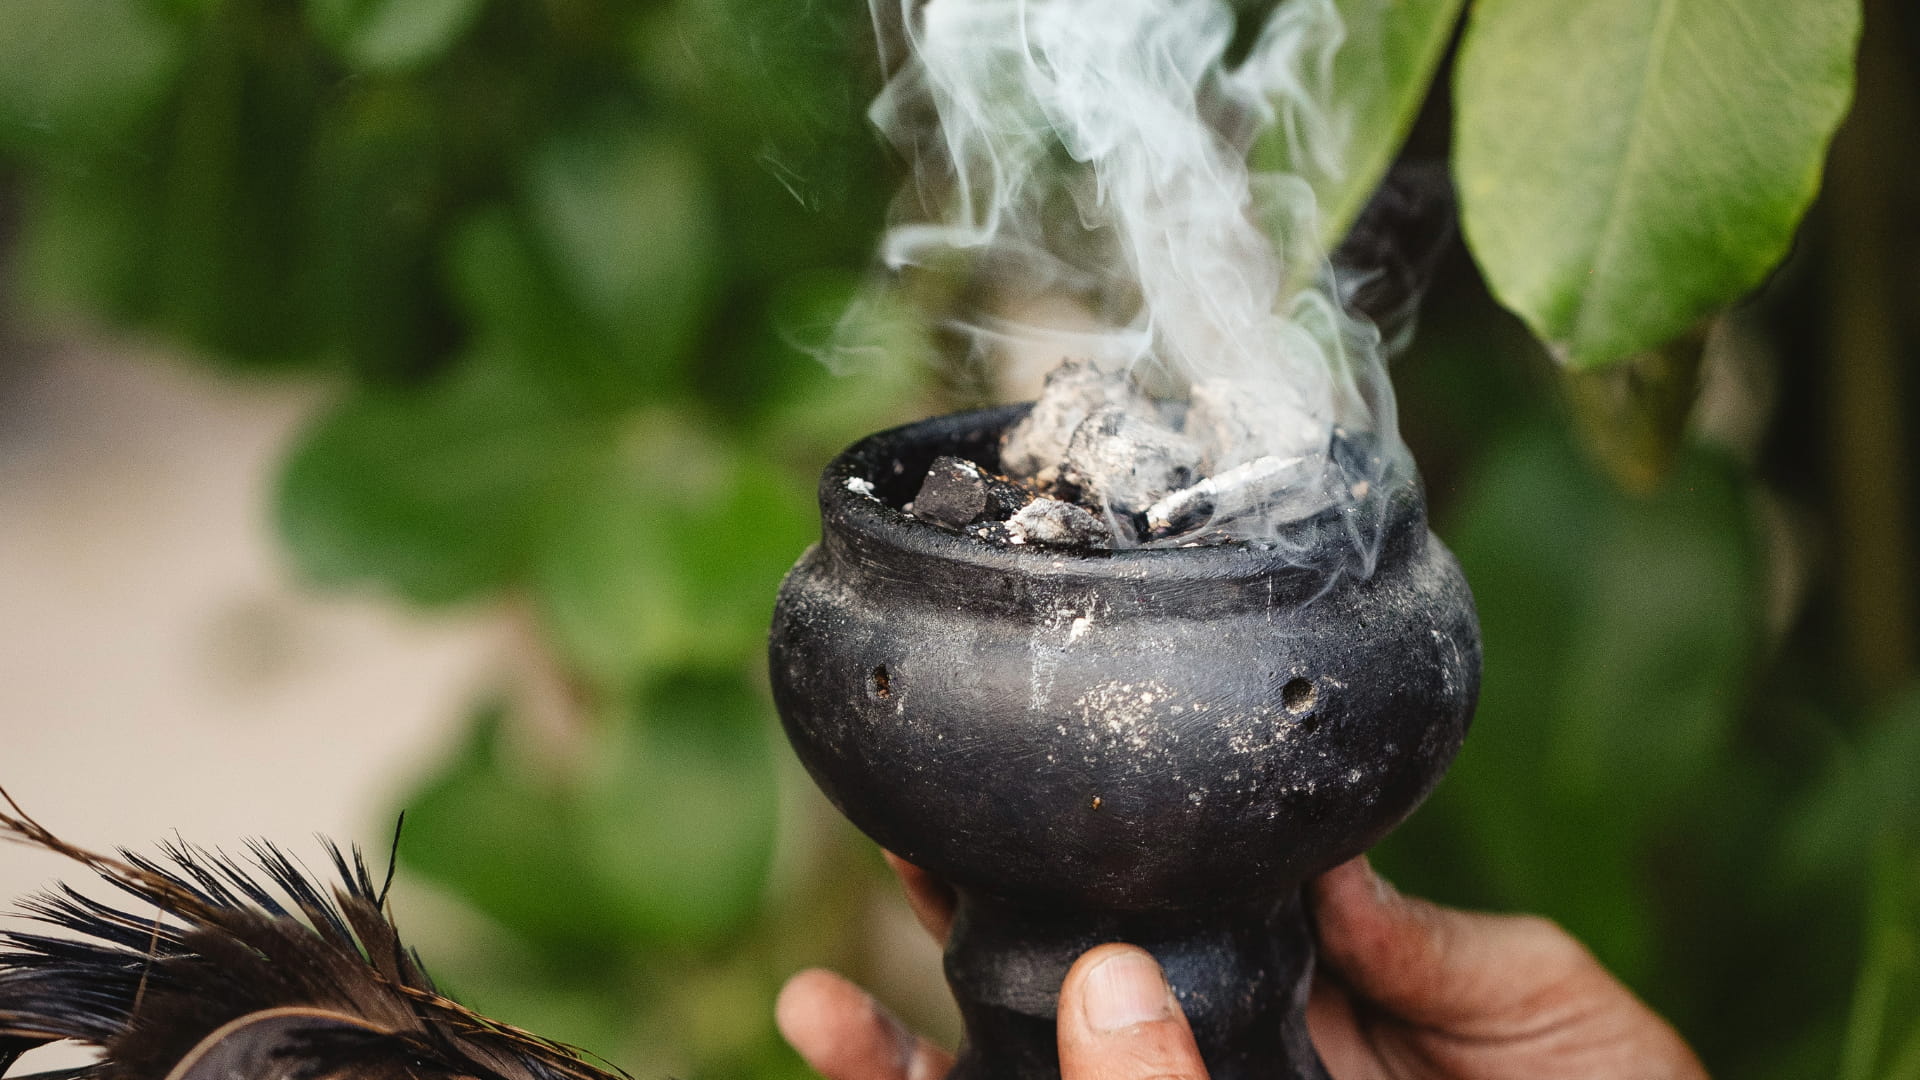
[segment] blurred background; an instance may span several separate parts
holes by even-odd
[[[91,845],[335,834],[381,854],[404,807],[399,919],[448,988],[485,1011],[594,1050],[641,1077],[803,1077],[771,1026],[771,996],[798,966],[826,963],[861,979],[935,1035],[955,1034],[936,962],[870,848],[823,803],[786,752],[763,685],[763,633],[778,578],[817,532],[811,487],[830,454],[874,428],[1019,392],[1005,373],[965,371],[902,310],[866,309],[860,363],[834,371],[815,357],[864,281],[898,173],[863,119],[880,77],[862,4],[766,0],[7,0],[0,2],[0,781],[49,826]],[[1569,380],[1487,295],[1464,249],[1449,252],[1397,377],[1404,430],[1427,477],[1438,530],[1465,563],[1485,624],[1487,678],[1474,734],[1439,793],[1376,856],[1401,887],[1460,905],[1548,913],[1587,942],[1730,1077],[1920,1078],[1920,590],[1915,555],[1920,326],[1920,18],[1890,0],[1870,4],[1857,101],[1793,254],[1762,291],[1706,328],[1700,363],[1664,355]],[[44,885],[60,866],[4,849],[0,894]],[[1446,153],[1444,73],[1408,153]]]

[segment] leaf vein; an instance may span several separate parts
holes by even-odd
[[[1675,19],[1677,0],[1660,0],[1633,106],[1621,162],[1589,270],[1590,279],[1600,279],[1602,267],[1609,265],[1621,240],[1622,223],[1626,220],[1628,194],[1634,187],[1646,123],[1646,113],[1653,94],[1653,84],[1662,70]],[[1596,307],[1589,292],[1584,289],[1569,337],[1569,348],[1576,364],[1585,359],[1581,345],[1587,338],[1589,326]]]

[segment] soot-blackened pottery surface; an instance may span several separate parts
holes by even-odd
[[[1471,598],[1455,559],[1428,531],[1417,480],[1407,468],[1379,520],[1355,522],[1336,513],[1302,524],[1290,551],[1377,537],[1372,574],[1328,576],[1291,555],[1246,545],[1088,553],[983,545],[900,512],[933,457],[953,453],[993,467],[999,432],[1021,414],[1019,406],[929,420],[868,438],[834,461],[820,483],[824,538],[797,565],[781,591],[770,642],[774,693],[792,742],[807,768],[840,809],[875,841],[968,890],[1018,903],[1141,912],[1226,906],[1292,889],[1308,876],[1372,846],[1429,793],[1464,738],[1477,693],[1481,651]]]

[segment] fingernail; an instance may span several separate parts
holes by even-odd
[[[1170,991],[1158,965],[1143,951],[1129,949],[1113,953],[1088,972],[1083,1006],[1088,1023],[1095,1031],[1112,1032],[1172,1016],[1173,1004]]]
[[[917,1049],[908,1063],[905,1074],[908,1080],[941,1080],[947,1073],[933,1054]]]

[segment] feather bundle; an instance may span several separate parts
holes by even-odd
[[[0,929],[0,1077],[26,1050],[69,1039],[100,1048],[100,1060],[84,1068],[37,1074],[33,1080],[614,1080],[615,1075],[586,1062],[578,1051],[478,1015],[439,993],[388,917],[386,900],[392,872],[377,888],[360,852],[326,845],[339,880],[323,885],[269,843],[251,843],[248,863],[182,843],[163,845],[161,858],[98,855],[67,844],[31,819],[0,789],[0,838],[58,853],[80,864],[152,913],[143,914],[91,898],[67,886],[21,902],[23,916],[52,930]]]

